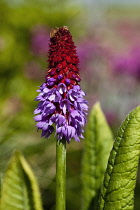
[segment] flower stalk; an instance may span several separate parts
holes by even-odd
[[[66,141],[63,137],[63,139],[59,140],[56,141],[56,210],[65,210],[66,208]]]

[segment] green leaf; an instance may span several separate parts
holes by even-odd
[[[109,154],[113,145],[113,136],[111,131],[107,123],[104,115],[100,107],[100,103],[96,103],[96,104],[91,111],[88,122],[86,130],[85,139],[84,151],[82,163],[82,204],[81,208],[82,210],[86,210],[93,209],[93,205],[95,207],[97,202],[98,192],[100,187],[103,180],[103,176],[106,169]]]
[[[101,194],[100,199],[99,210],[132,210],[134,207],[134,190],[136,182],[136,179],[138,164],[140,149],[140,105],[130,113],[126,118],[119,130],[118,135],[114,143],[114,145],[110,155],[109,160],[102,187],[101,188]]]
[[[15,152],[10,161],[6,171],[4,177],[2,185],[1,206],[1,210],[42,210],[42,206],[41,202],[40,195],[36,179],[35,178],[31,169],[28,164],[24,158],[19,152]]]

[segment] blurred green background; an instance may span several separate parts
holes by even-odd
[[[44,82],[45,73],[47,69],[47,58],[49,35],[50,29],[55,26],[60,27],[67,25],[70,30],[77,48],[77,52],[80,59],[80,74],[82,78],[81,87],[87,94],[86,98],[89,102],[90,109],[96,101],[100,101],[101,105],[115,136],[118,128],[127,113],[139,104],[140,100],[140,7],[136,4],[124,4],[111,4],[93,1],[73,1],[63,0],[59,1],[53,0],[1,0],[0,4],[0,104],[1,111],[0,116],[0,174],[2,178],[7,163],[14,150],[17,149],[21,151],[31,165],[38,180],[45,209],[55,210],[55,136],[47,140],[40,138],[40,133],[36,131],[35,123],[33,120],[33,111],[37,104],[34,100],[37,94],[36,88]],[[83,148],[83,139],[80,144],[73,141],[67,146],[67,210],[80,210],[80,193],[81,187],[80,180],[81,160]],[[140,182],[140,173],[139,171],[135,196],[135,209],[139,210]]]

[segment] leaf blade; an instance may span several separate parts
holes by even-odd
[[[38,210],[42,210],[42,206],[41,202],[40,195],[36,179],[35,178],[31,169],[28,164],[24,158],[19,152],[15,152],[10,161],[7,168],[4,178],[2,187],[1,206],[1,210],[6,210],[4,209],[11,210]]]
[[[136,176],[137,172],[139,155],[140,145],[140,106],[129,113],[119,130],[118,135],[114,143],[112,151],[111,151],[106,172],[105,175],[103,184],[101,190],[100,202],[99,206],[99,210],[108,210],[112,209],[117,210],[123,209],[124,210],[132,210],[134,207],[134,190],[136,182]]]
[[[102,111],[99,103],[96,103],[92,110],[91,109],[91,114],[89,115],[89,119],[86,130],[85,139],[84,151],[82,163],[82,204],[81,208],[82,210],[93,209],[93,205],[97,205],[96,202],[96,198],[103,179],[103,175],[105,171],[109,154],[113,144],[113,136],[111,131],[107,123],[104,115]]]

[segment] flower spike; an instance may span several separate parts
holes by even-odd
[[[86,122],[85,114],[88,109],[87,102],[83,97],[85,94],[81,89],[79,84],[80,80],[78,64],[79,64],[79,60],[76,51],[76,47],[73,42],[72,37],[67,26],[63,26],[65,27],[52,29],[50,33],[50,37],[48,67],[45,83],[43,83],[37,91],[39,94],[35,100],[39,101],[38,106],[33,113],[37,115],[34,118],[37,123],[36,125],[38,129],[42,129],[42,136],[47,138],[51,135],[54,130],[54,124],[56,127],[56,132],[58,140],[65,138],[69,143],[72,137],[77,141],[80,141],[79,137],[83,138],[82,133],[83,132],[82,128]]]

